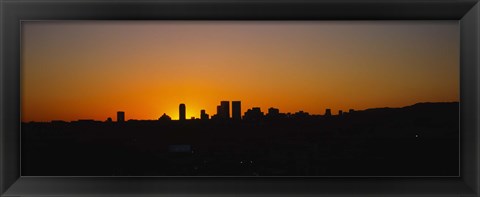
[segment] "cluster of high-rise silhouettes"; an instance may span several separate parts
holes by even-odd
[[[231,101],[231,109],[230,106],[230,101],[221,101],[217,108],[217,113],[211,116],[207,114],[205,109],[200,110],[200,118],[191,117],[190,120],[200,119],[201,120],[251,120],[249,121],[261,120],[265,118],[269,118],[273,119],[277,118],[296,117],[321,116],[319,115],[311,115],[307,112],[302,111],[302,110],[295,113],[280,113],[280,110],[278,108],[270,107],[267,114],[261,111],[261,107],[254,107],[246,111],[242,117],[241,101]],[[183,121],[187,120],[186,113],[186,106],[183,102],[179,106],[179,120]],[[117,122],[125,122],[125,111],[117,111]],[[341,110],[338,111],[338,116],[345,115],[349,113],[353,113],[355,111],[350,108],[348,112],[344,112]],[[158,119],[164,121],[172,119],[165,113]],[[331,109],[326,108],[324,116],[327,117],[332,116]],[[106,121],[110,122],[113,120],[109,117]]]

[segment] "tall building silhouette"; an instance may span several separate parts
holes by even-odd
[[[331,116],[331,109],[326,109],[325,116]]]
[[[121,123],[119,122],[125,122],[125,112],[121,111],[118,111],[117,114],[117,122]]]
[[[221,116],[220,114],[221,119],[229,119],[230,117],[230,102],[228,101],[221,101],[220,108],[221,108],[220,113],[221,111]]]
[[[343,115],[343,111],[341,110],[339,110],[338,115],[341,116]]]
[[[202,109],[201,112],[201,118],[200,116],[201,120],[208,120],[209,119],[209,115],[207,114],[206,114],[205,110]]]
[[[241,120],[241,101],[232,101],[232,119],[235,120]]]
[[[185,120],[186,118],[186,108],[185,104],[181,103],[179,106],[179,120]]]
[[[217,117],[217,119],[221,118],[222,114],[224,114],[222,112],[222,108],[219,104],[217,107],[217,112],[215,116],[216,119]]]

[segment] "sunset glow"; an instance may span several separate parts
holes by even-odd
[[[328,107],[335,114],[340,110],[382,107],[400,107],[422,102],[444,102],[459,101],[459,21],[316,21],[307,22],[243,21],[38,21],[22,22],[22,56],[21,77],[22,121],[78,120],[83,119],[105,120],[109,117],[114,118],[117,111],[125,111],[126,119],[157,119],[164,113],[178,120],[178,105],[183,102],[186,106],[186,117],[199,117],[201,108],[211,115],[216,114],[216,106],[222,101],[242,100],[242,114],[249,108],[260,107],[264,113],[270,107],[280,108],[280,112],[296,112],[301,110],[314,114],[323,114]]]

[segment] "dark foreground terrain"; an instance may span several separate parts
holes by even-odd
[[[87,121],[73,122],[22,123],[22,176],[29,176],[454,176],[458,175],[459,149],[459,103],[422,103],[402,108],[382,108],[357,111],[339,116],[305,116],[266,118],[259,120],[224,121],[206,120],[166,121],[128,121],[123,123]]]

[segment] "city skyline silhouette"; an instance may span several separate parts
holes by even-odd
[[[22,34],[20,107],[21,111],[21,176],[458,176],[459,163],[460,29],[457,21],[158,21],[23,21],[21,25]]]
[[[127,111],[119,111],[116,118],[110,118],[106,121],[97,121],[85,119],[69,122],[62,121],[22,123],[22,176],[29,176],[457,176],[459,167],[459,106],[459,102],[435,103],[418,103],[400,108],[377,108],[364,110],[342,111],[342,115],[332,115],[331,110],[326,110],[324,115],[312,115],[306,112],[300,112],[288,115],[280,113],[280,109],[272,108],[265,114],[258,108],[253,108],[246,111],[241,120],[227,115],[226,106],[232,107],[229,103],[221,101],[217,112],[211,119],[206,119],[208,115],[204,113],[205,119],[183,119],[174,121],[165,113],[157,120],[127,120],[128,115]],[[230,111],[238,117],[238,100],[235,105]],[[189,106],[178,104],[178,110],[183,111]]]
[[[304,110],[300,110],[293,112],[282,112],[280,108],[270,107],[263,111],[261,107],[253,107],[244,111],[241,110],[241,101],[228,101],[222,100],[218,106],[216,113],[209,114],[204,108],[199,111],[200,117],[190,116],[189,118],[186,113],[187,104],[183,103],[179,104],[178,117],[173,117],[165,112],[157,118],[159,119],[146,119],[126,118],[126,111],[117,111],[116,113],[115,122],[125,122],[131,120],[135,121],[142,120],[161,120],[162,117],[167,118],[170,120],[178,120],[182,121],[191,120],[245,120],[246,117],[254,115],[261,116],[261,118],[270,117],[274,117],[278,118],[281,117],[286,118],[305,115],[310,116],[319,117],[340,116],[355,112],[356,109],[351,108],[347,110],[339,110],[335,114],[330,108],[326,108],[324,114],[314,114]],[[109,116],[102,120],[98,119],[91,119],[87,117],[79,118],[75,120],[71,120],[71,122],[78,121],[97,121],[114,122],[113,117]],[[421,102],[415,103],[412,105],[424,103],[458,103],[458,101],[453,101],[451,102]],[[68,122],[68,121],[60,119],[53,119],[55,120],[43,121],[38,122]],[[362,109],[360,111],[383,108],[393,108],[395,107],[383,106],[385,107],[379,107]],[[236,109],[234,110],[233,102],[236,106]],[[407,107],[408,106],[403,106],[399,108]],[[38,121],[28,121],[31,122],[36,122]]]
[[[322,21],[302,22],[244,21],[182,21],[90,22],[31,21],[22,23],[21,110],[22,122],[60,120],[72,121],[82,118],[101,120],[114,116],[116,111],[125,111],[132,119],[157,119],[164,113],[178,120],[178,103],[187,103],[186,118],[199,117],[202,109],[211,114],[216,113],[217,102],[223,100],[242,100],[242,112],[258,106],[265,111],[270,107],[278,108],[284,112],[307,111],[312,114],[323,114],[328,107],[334,115],[351,108],[361,110],[380,107],[402,107],[421,102],[450,102],[459,101],[459,32],[458,23],[451,21],[383,21],[333,22]]]

